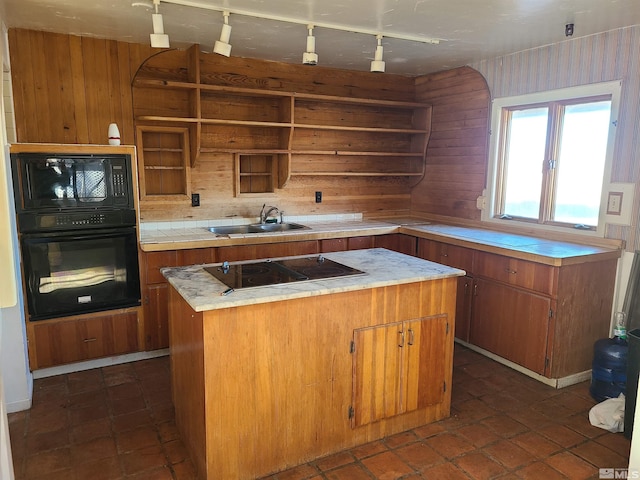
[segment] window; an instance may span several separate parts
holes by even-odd
[[[618,81],[604,84],[592,85],[516,97],[496,99],[493,106],[492,143],[489,191],[491,201],[489,210],[485,210],[485,220],[498,221],[510,220],[549,227],[575,228],[588,231],[598,231],[601,224],[604,185],[609,181],[620,85]]]

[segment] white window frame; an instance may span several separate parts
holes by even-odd
[[[606,199],[611,176],[613,157],[621,91],[621,81],[612,81],[515,96],[496,98],[492,102],[489,159],[487,175],[487,188],[483,194],[485,205],[482,211],[481,221],[512,227],[520,227],[528,229],[550,230],[567,233],[577,233],[585,235],[604,237],[605,231]],[[502,111],[506,108],[539,103],[594,97],[601,95],[611,95],[611,113],[603,179],[598,224],[595,230],[584,230],[568,227],[520,221],[516,219],[503,219],[496,217],[500,194],[498,187],[500,145],[502,140],[500,136],[503,129],[501,123],[503,118]]]

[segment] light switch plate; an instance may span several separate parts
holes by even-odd
[[[631,212],[634,202],[635,184],[631,183],[612,183],[607,186],[605,199],[606,203],[605,208],[605,222],[609,224],[624,225],[631,225]]]

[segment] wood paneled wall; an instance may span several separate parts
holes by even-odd
[[[469,67],[462,67],[416,78],[416,100],[431,103],[433,107],[432,116],[432,130],[426,157],[426,173],[423,181],[411,191],[411,208],[412,212],[474,220],[480,220],[481,211],[476,208],[476,200],[485,186],[487,173],[490,93],[485,80],[477,71]]]
[[[427,154],[427,176],[413,191],[404,178],[378,178],[374,183],[365,177],[293,177],[284,189],[269,194],[246,197],[233,197],[233,160],[231,155],[211,155],[201,158],[192,171],[192,192],[201,194],[201,206],[193,209],[188,201],[141,208],[142,220],[210,219],[231,216],[257,216],[263,203],[276,205],[290,215],[349,213],[407,215],[410,207],[418,212],[476,219],[480,213],[475,208],[475,200],[482,190],[486,168],[486,136],[489,95],[482,77],[469,67],[417,78],[296,65],[216,55],[201,73],[212,83],[359,97],[375,96],[391,100],[414,100],[434,103],[433,131]],[[106,144],[108,123],[114,122],[119,125],[123,144],[135,144],[131,82],[143,61],[160,50],[144,45],[18,29],[9,30],[9,40],[18,142],[89,143]],[[323,203],[315,204],[315,191],[323,191]]]
[[[130,81],[141,63],[155,50],[148,46],[91,38],[18,29],[10,29],[9,42],[15,110],[17,138],[20,143],[106,144],[108,125],[113,122],[118,124],[123,144],[134,144],[134,137]]]

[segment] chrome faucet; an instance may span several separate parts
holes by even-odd
[[[278,213],[280,213],[280,211],[277,207],[273,206],[269,206],[265,212],[266,204],[263,204],[260,214],[260,223],[262,224],[266,223],[266,222],[269,217],[274,211]],[[282,223],[282,217],[281,215],[280,223]]]

